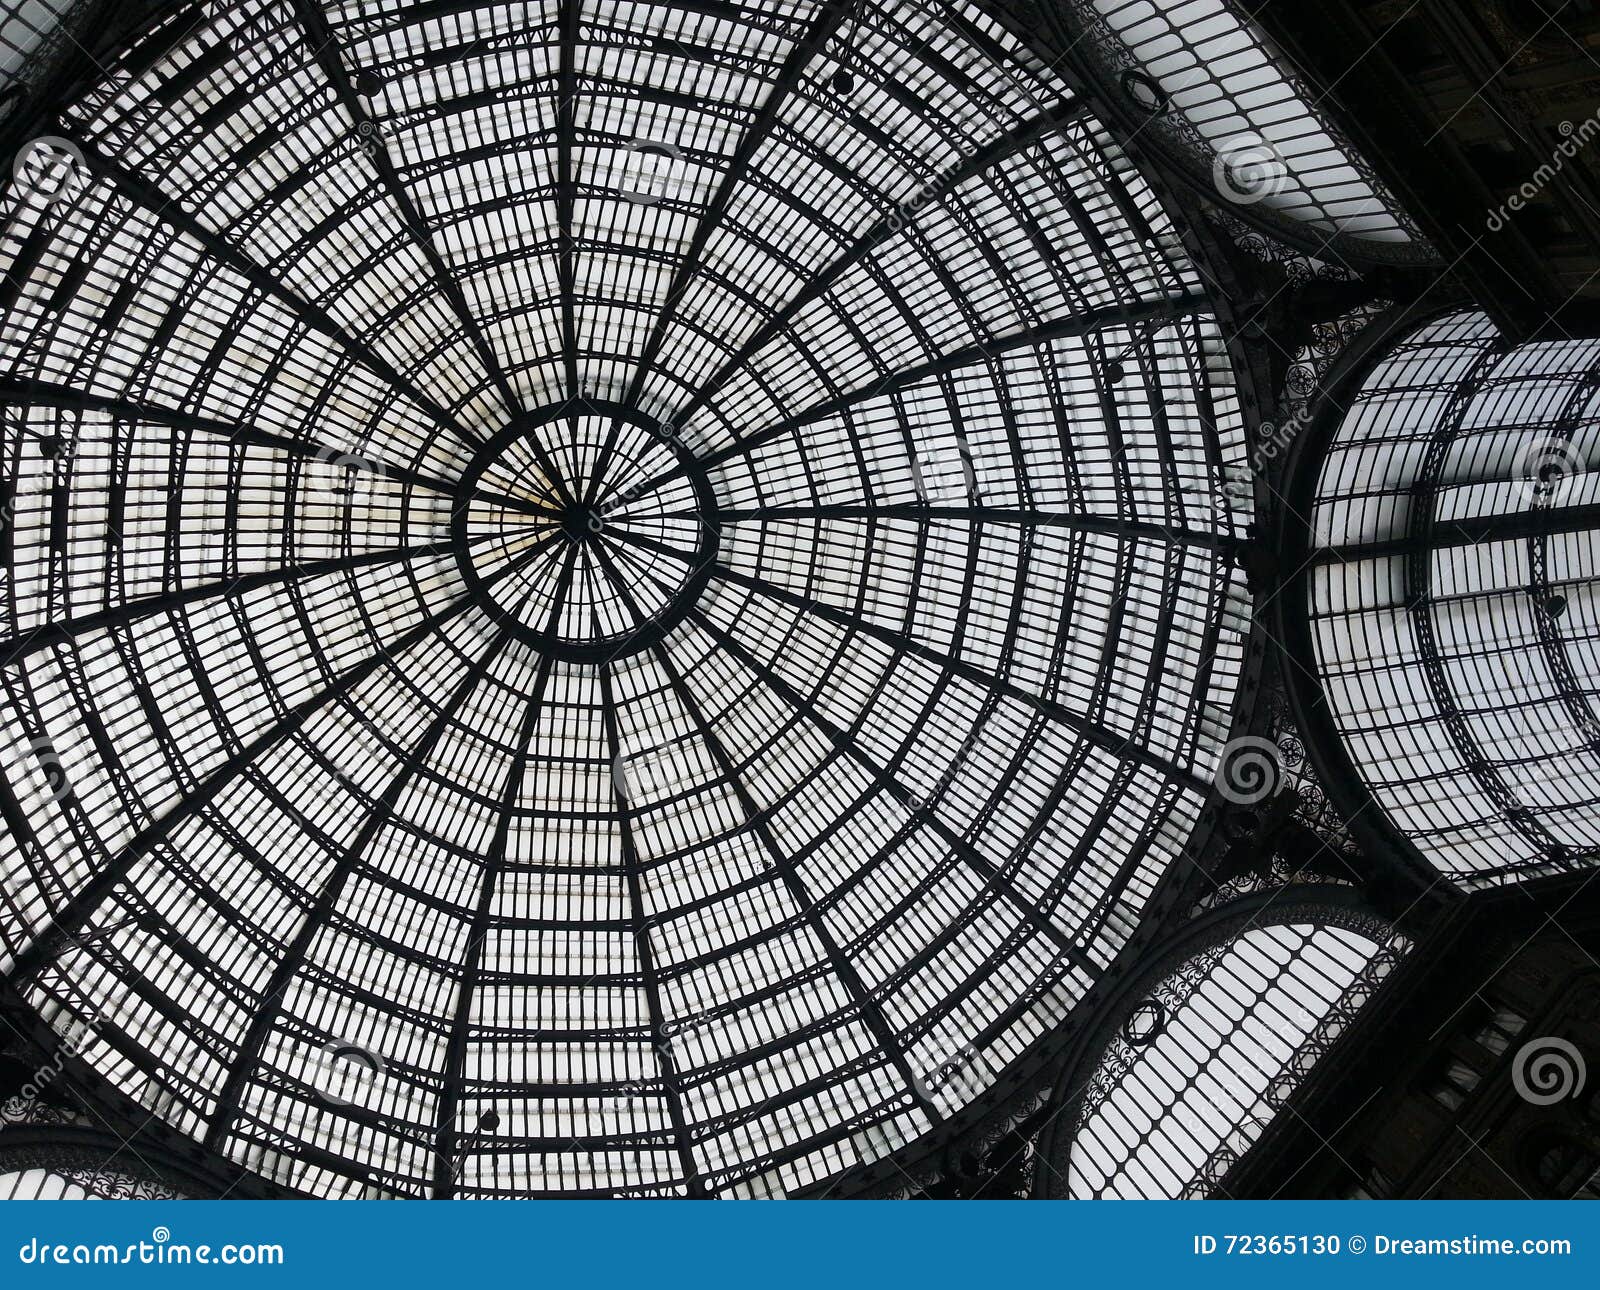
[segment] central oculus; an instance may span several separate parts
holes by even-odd
[[[657,422],[620,403],[575,399],[515,419],[476,453],[456,490],[451,530],[463,575],[491,616],[541,652],[568,661],[606,662],[648,647],[662,639],[691,608],[711,574],[717,548],[716,502],[706,477],[693,457]]]

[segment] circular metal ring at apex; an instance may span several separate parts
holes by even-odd
[[[490,616],[539,652],[564,661],[598,663],[636,653],[662,640],[692,608],[711,576],[719,541],[718,504],[705,472],[689,451],[658,422],[623,404],[595,399],[571,399],[516,418],[477,451],[455,489],[450,530],[463,578]]]

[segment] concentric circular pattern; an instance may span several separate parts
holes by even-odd
[[[669,431],[624,407],[573,400],[515,423],[483,448],[467,471],[455,497],[453,536],[466,583],[481,592],[489,614],[544,654],[567,660],[606,662],[658,642],[683,617],[710,576],[718,529],[714,494],[691,456],[674,450]]]
[[[1249,603],[1228,552],[1236,512],[1216,500],[1246,458],[1227,347],[1182,240],[1132,165],[1056,74],[978,3],[340,5],[221,0],[141,35],[42,128],[83,157],[75,184],[10,183],[0,207],[0,380],[8,493],[0,926],[10,979],[52,1025],[97,1018],[82,1059],[175,1128],[284,1187],[325,1195],[778,1194],[833,1186],[894,1152],[931,1150],[987,1111],[1118,953],[1202,817],[1239,680]]]

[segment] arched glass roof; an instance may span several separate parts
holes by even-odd
[[[1411,220],[1357,150],[1327,118],[1320,101],[1254,21],[1249,6],[1236,0],[1063,0],[1056,10],[1074,42],[1142,122],[1141,142],[1159,146],[1179,164],[1198,172],[1200,180],[1222,203],[1274,217],[1284,231],[1300,224],[1318,246],[1336,245],[1363,258],[1418,260],[1433,257]]]
[[[1054,1148],[1044,1158],[1043,1193],[1054,1198],[1185,1199],[1216,1195],[1229,1168],[1251,1147],[1400,959],[1406,945],[1380,920],[1353,907],[1297,901],[1281,891],[1279,900],[1176,952],[1147,977],[1120,1015],[1082,1088],[1062,1113]]]
[[[957,1128],[1107,970],[1159,880],[1194,837],[1238,686],[1249,611],[1218,486],[1244,465],[1240,405],[1218,318],[1177,230],[1112,138],[1057,76],[979,5],[773,3],[319,4],[247,1],[167,20],[78,87],[0,198],[0,422],[4,429],[4,857],[0,929],[11,979],[46,1014],[93,1022],[82,1059],[164,1121],[277,1184],[318,1195],[787,1194]]]
[[[65,35],[64,26],[71,16],[83,17],[84,0],[9,0],[0,7],[0,116],[11,110],[15,86],[44,50]]]
[[[1600,619],[1599,462],[1600,343],[1557,339],[1514,346],[1481,313],[1451,313],[1413,330],[1371,370],[1347,405],[1317,478],[1305,591],[1309,637],[1328,718],[1373,800],[1430,865],[1466,886],[1483,886],[1591,867],[1600,859]]]

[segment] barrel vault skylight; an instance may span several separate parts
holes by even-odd
[[[1454,311],[1409,330],[1354,391],[1318,473],[1304,592],[1310,639],[1328,717],[1372,801],[1428,864],[1465,887],[1486,887],[1593,868],[1600,860],[1600,537],[1596,525],[1600,495],[1599,343],[1585,339],[1541,339],[1518,347],[1477,310]]]
[[[958,1129],[1106,972],[1159,881],[1194,838],[1238,689],[1250,603],[1227,552],[1237,518],[1213,499],[1245,462],[1241,408],[1214,305],[1166,210],[1072,89],[980,3],[515,3],[217,0],[137,33],[47,118],[0,198],[0,420],[4,433],[0,942],[8,978],[102,1078],[167,1124],[275,1184],[312,1195],[790,1195]]]

